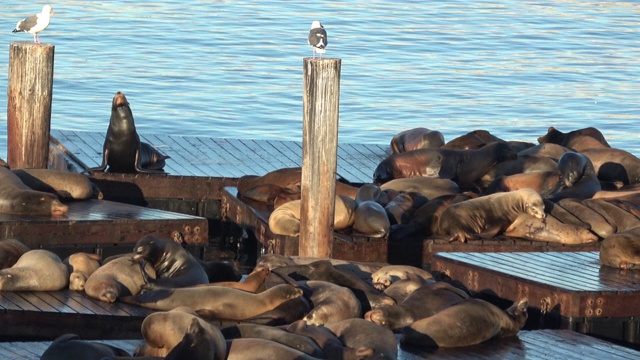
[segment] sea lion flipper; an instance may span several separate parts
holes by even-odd
[[[86,169],[81,173],[85,173],[90,174],[93,172],[98,172],[96,171],[104,172],[106,169],[108,163],[109,149],[105,147],[103,150],[103,156],[102,163],[100,166]]]

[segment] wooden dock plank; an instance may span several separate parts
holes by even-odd
[[[156,146],[164,153],[172,157],[167,160],[166,170],[170,176],[187,176],[233,178],[238,178],[244,175],[263,175],[278,168],[301,166],[302,156],[302,142],[210,138],[198,136],[187,137],[181,136],[167,136],[140,134],[141,140]],[[385,144],[338,144],[338,172],[349,181],[355,183],[367,183],[372,181],[372,175],[379,162],[387,156],[389,147]],[[103,133],[52,129],[51,135],[63,153],[69,154],[88,167],[99,166],[102,160]]]
[[[185,233],[190,243],[208,243],[208,224],[206,218],[103,200],[90,199],[82,201],[76,201],[68,203],[69,209],[65,217],[24,216],[7,214],[0,214],[0,235],[4,238],[16,238],[32,248],[36,248],[43,245],[51,246],[85,244],[133,244],[145,235],[150,234],[166,238],[170,238],[172,231],[179,231]]]

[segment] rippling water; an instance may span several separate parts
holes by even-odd
[[[55,68],[51,128],[106,132],[112,96],[122,90],[130,100],[139,132],[218,137],[302,140],[302,59],[312,54],[305,40],[312,19],[321,19],[330,36],[327,57],[342,58],[339,138],[341,142],[386,143],[399,131],[420,126],[443,131],[447,140],[476,129],[486,129],[507,140],[535,141],[552,125],[565,132],[590,125],[599,128],[612,145],[640,155],[640,6],[637,2],[559,1],[402,1],[355,0],[337,3],[324,1],[219,1],[168,1],[142,2],[135,6],[125,1],[58,1],[52,4],[57,14],[50,27],[41,34],[41,40],[55,45]],[[39,11],[43,3],[7,0],[0,9],[5,46],[0,55],[0,87],[6,89],[9,42],[33,39],[30,34],[10,34],[18,19]],[[0,157],[6,155],[6,95],[0,102]]]

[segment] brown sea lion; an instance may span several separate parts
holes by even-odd
[[[550,195],[549,200],[556,202],[565,198],[570,198],[582,200],[591,198],[601,189],[601,185],[595,172],[593,165],[587,156],[582,154],[570,151],[563,154],[558,161],[558,172],[562,181],[556,190]]]
[[[603,240],[600,249],[599,259],[602,264],[606,266],[622,269],[631,269],[635,270],[640,268],[640,226],[625,231],[610,235]]]
[[[404,328],[401,343],[409,344],[426,347],[460,347],[478,344],[495,337],[515,336],[524,325],[528,316],[527,311],[528,301],[524,299],[516,301],[509,309],[503,310],[490,303],[480,299],[470,298],[446,308],[432,316],[419,320]]]
[[[527,188],[535,190],[544,198],[548,197],[558,186],[560,175],[555,171],[543,171],[541,172],[532,172],[501,176],[496,178],[489,184],[484,192],[485,195],[492,194],[498,192],[507,192]]]
[[[157,288],[170,288],[190,286],[201,284],[207,284],[209,280],[207,275],[199,261],[178,243],[172,240],[163,239],[150,235],[144,235],[136,244],[133,249],[133,260],[142,260],[151,264],[155,270],[155,278],[147,277],[147,284],[143,285],[143,292]]]
[[[103,359],[104,357],[123,356],[127,357],[131,355],[124,350],[108,344],[80,340],[79,336],[75,334],[64,334],[57,337],[42,354],[40,360],[57,360],[80,359]]]
[[[375,183],[382,184],[394,179],[420,177],[436,177],[454,180],[463,189],[472,186],[474,182],[485,174],[498,163],[516,158],[516,153],[507,145],[503,143],[493,143],[476,150],[440,149],[422,149],[409,152],[391,155],[381,161],[375,170],[373,178]]]
[[[274,341],[256,338],[239,338],[226,341],[228,349],[227,356],[228,360],[268,359],[291,360],[317,360],[318,358],[311,356],[291,347],[282,344]]]
[[[352,227],[352,235],[369,237],[382,238],[388,236],[391,224],[385,208],[375,200],[380,195],[381,191],[380,186],[373,184],[365,184],[360,187],[356,196],[356,200],[357,206],[354,212],[354,221]]]
[[[90,297],[106,302],[113,303],[122,296],[138,295],[145,280],[142,275],[141,264],[133,259],[133,254],[124,254],[124,256],[115,257],[113,260],[106,262],[90,275],[85,284],[85,293]],[[155,276],[155,271],[150,264],[145,264],[145,272],[151,276]]]
[[[68,266],[70,274],[69,283],[69,289],[77,291],[84,291],[86,282],[90,275],[100,267],[100,256],[92,253],[79,252],[71,255],[64,260],[63,263]]]
[[[355,295],[349,288],[325,281],[310,280],[297,282],[304,288],[310,291],[309,299],[313,306],[311,310],[303,319],[310,325],[323,325],[328,322],[335,322],[346,319],[362,316],[362,307],[361,303]]]
[[[432,283],[436,281],[433,279],[426,280],[415,274],[411,273],[408,274],[406,279],[401,279],[392,283],[392,284],[383,291],[385,295],[389,296],[395,300],[396,304],[402,303],[412,292],[426,284]]]
[[[394,153],[399,153],[426,148],[438,148],[445,144],[444,136],[441,132],[421,127],[409,129],[396,134],[392,139],[390,145]]]
[[[347,346],[331,331],[329,329],[322,326],[310,326],[303,320],[298,320],[288,325],[286,330],[290,332],[308,337],[314,340],[323,350],[327,359],[359,360],[368,359],[376,352],[371,348],[363,347],[355,349]]]
[[[523,155],[513,159],[501,162],[490,169],[480,178],[479,182],[483,188],[487,188],[497,177],[534,172],[558,172],[558,166],[555,160],[545,157],[530,155]]]
[[[34,215],[57,216],[62,216],[66,214],[68,210],[68,206],[60,202],[56,195],[50,193],[33,190],[24,184],[17,175],[7,168],[0,166],[0,213],[14,214],[19,215]]]
[[[379,186],[382,191],[392,189],[401,192],[417,192],[429,199],[433,199],[445,195],[449,195],[456,194],[460,192],[459,186],[453,181],[449,179],[426,177],[417,177],[413,178],[406,178],[394,179]]]
[[[528,155],[532,155],[550,158],[557,161],[566,151],[573,151],[566,147],[556,144],[550,143],[542,143],[526,149],[522,150],[518,152],[518,156]]]
[[[590,230],[601,238],[604,238],[616,232],[617,230],[616,226],[607,222],[604,217],[583,203],[581,200],[569,198],[565,198],[555,203],[584,222],[590,224]]]
[[[60,199],[79,200],[83,200],[88,199],[94,196],[94,187],[87,176],[79,173],[75,173],[67,171],[61,171],[49,169],[19,169],[13,171],[21,180],[24,184],[34,190],[52,193],[56,194]]]
[[[381,307],[367,312],[364,316],[365,319],[383,327],[393,330],[397,330],[410,325],[414,322],[434,315],[444,309],[469,298],[468,294],[446,282],[433,282],[435,283],[426,284],[412,292],[403,302],[396,305],[390,305]]]
[[[12,267],[0,270],[0,290],[7,291],[56,291],[61,290],[67,287],[69,282],[69,272],[67,267],[57,255],[50,251],[42,249],[36,249],[25,252]]]
[[[450,241],[458,240],[464,242],[468,239],[483,237],[493,237],[501,233],[506,229],[523,213],[527,213],[537,218],[541,219],[545,217],[543,200],[537,192],[531,189],[522,189],[510,192],[491,194],[453,204],[444,210],[439,221],[439,235],[450,235]]]
[[[293,348],[311,356],[322,359],[326,357],[324,352],[320,346],[311,338],[291,332],[281,328],[257,324],[251,324],[246,323],[232,326],[220,329],[226,340],[242,338],[256,338],[274,341],[283,345]]]
[[[570,224],[566,224],[561,222],[551,215],[547,215],[543,220],[527,214],[522,214],[504,231],[504,235],[511,237],[537,241],[550,242],[564,244],[582,244],[595,242],[599,239],[595,234],[585,228]]]
[[[424,280],[434,279],[433,278],[432,274],[425,270],[414,266],[406,265],[387,265],[382,267],[371,275],[373,286],[381,291],[387,288],[396,281],[403,279],[408,279],[409,274],[416,274]]]
[[[449,141],[441,147],[448,149],[458,149],[462,150],[477,149],[481,148],[489,144],[499,142],[504,144],[505,141],[493,135],[489,132],[485,130],[475,130],[455,138]]]
[[[624,150],[612,148],[599,148],[595,149],[585,149],[580,152],[588,157],[592,162],[598,177],[601,181],[619,181],[625,184],[634,184],[640,182],[640,158]]]
[[[597,129],[592,127],[584,128],[564,133],[558,130],[553,127],[549,127],[547,134],[538,138],[538,142],[541,144],[546,143],[552,143],[560,145],[576,151],[580,151],[593,148],[610,148],[610,146],[601,132]]]
[[[374,354],[369,358],[376,359],[383,359],[394,360],[398,358],[397,344],[394,336],[391,330],[382,327],[361,318],[353,318],[337,322],[324,324],[330,330],[348,347],[357,349],[362,348],[369,348],[374,350]]]
[[[163,311],[150,314],[142,321],[141,330],[142,335],[145,340],[145,344],[138,348],[135,353],[136,356],[154,356],[165,357],[183,338],[188,331],[191,324],[194,320],[203,328],[203,336],[213,345],[214,351],[214,359],[221,360],[225,360],[226,350],[226,343],[223,335],[220,330],[215,326],[210,324],[193,313],[188,309],[182,307],[178,307],[170,311]]]
[[[428,201],[426,197],[416,192],[402,192],[388,203],[384,207],[391,225],[407,223],[414,212]]]
[[[274,210],[269,217],[269,228],[275,234],[291,236],[298,236],[300,231],[300,213],[302,204],[301,200],[293,200],[282,205]],[[356,204],[354,200],[346,196],[341,195],[337,195],[334,205],[334,230],[341,230],[349,228],[354,224]]]
[[[85,172],[106,171],[108,166],[108,171],[114,173],[164,173],[165,160],[171,157],[161,153],[149,144],[141,142],[135,126],[134,120],[131,109],[125,95],[121,92],[117,92],[112,101],[111,114],[109,126],[107,131],[103,148],[103,157],[101,166],[90,168]]]
[[[0,270],[13,266],[21,256],[25,253],[30,250],[29,247],[24,244],[18,240],[14,239],[4,239],[0,241]]]
[[[145,307],[150,309],[167,311],[180,306],[184,306],[194,310],[199,315],[206,318],[220,318],[234,320],[241,320],[256,316],[274,308],[285,301],[302,295],[302,290],[288,284],[280,284],[262,292],[255,294],[232,288],[211,286],[153,290],[136,296],[123,297],[121,301]]]

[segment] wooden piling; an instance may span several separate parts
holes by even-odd
[[[337,162],[338,121],[339,117],[339,99],[341,59],[320,59],[304,58],[303,63],[303,143],[301,197],[301,218],[299,244],[299,256],[330,258],[332,253],[335,197],[335,186]]]
[[[7,161],[11,169],[26,168],[47,168],[48,159],[53,80],[54,46],[49,44],[38,44],[30,42],[12,42],[10,46],[8,87],[7,96],[7,132],[8,138]]]

